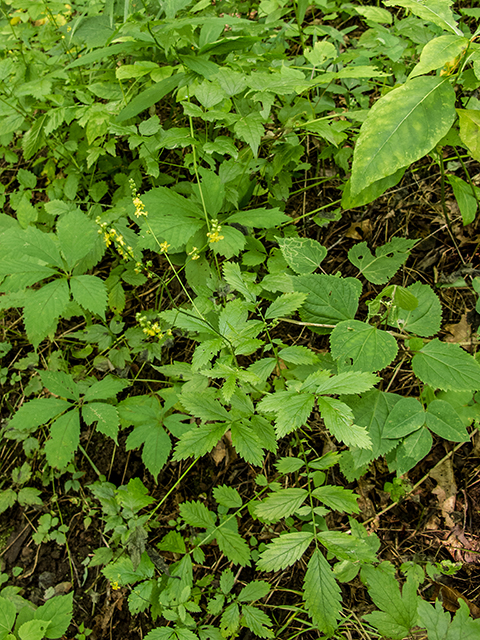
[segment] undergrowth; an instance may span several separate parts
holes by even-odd
[[[0,4],[0,143],[3,212],[0,216],[3,418],[1,445],[16,447],[13,465],[4,458],[0,508],[7,518],[19,505],[34,522],[34,545],[54,542],[70,549],[59,496],[70,495],[87,528],[101,519],[103,543],[84,562],[85,573],[99,566],[105,589],[126,591],[130,614],[149,619],[147,640],[245,638],[346,637],[347,632],[401,640],[421,632],[431,640],[479,637],[480,629],[463,602],[454,617],[421,597],[428,576],[450,569],[438,563],[380,561],[381,539],[363,524],[354,483],[380,458],[394,475],[389,491],[395,501],[408,491],[408,473],[430,453],[435,439],[458,444],[469,442],[479,417],[480,363],[461,344],[443,341],[442,303],[437,290],[403,267],[423,240],[404,229],[373,248],[364,240],[353,243],[343,264],[327,273],[329,249],[318,240],[348,210],[364,208],[420,169],[440,175],[442,226],[464,262],[453,226],[474,224],[480,192],[468,170],[480,157],[480,53],[475,26],[480,10],[442,0],[388,0],[376,6],[338,0],[237,2],[204,0],[76,1],[3,0]],[[9,584],[0,596],[0,638],[60,638],[70,625],[74,595],[51,592],[38,609]],[[213,482],[208,496],[199,490],[193,500],[180,498],[193,470],[210,453],[243,461],[254,490],[243,492],[233,481]],[[117,451],[140,453],[143,469],[128,481],[110,482],[96,467],[91,438],[100,446],[112,440]],[[342,588],[357,579],[370,594],[369,613],[355,619],[342,600]],[[410,393],[389,391],[400,369],[411,377]],[[294,566],[298,588],[283,591],[280,575]],[[463,286],[480,293],[480,281],[465,263]],[[168,491],[152,496],[150,490],[169,474],[176,476]],[[459,221],[446,202],[454,194]],[[80,638],[90,633],[74,616]],[[85,484],[85,465],[98,478]],[[161,526],[159,543],[148,542]],[[158,519],[168,506],[168,521]]]

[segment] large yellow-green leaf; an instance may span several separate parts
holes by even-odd
[[[456,109],[459,116],[460,130],[460,137],[462,141],[466,146],[474,159],[480,161],[480,110],[468,109]]]
[[[354,196],[371,184],[393,174],[401,168],[410,165],[431,151],[435,146],[448,132],[455,118],[455,93],[448,79],[428,76],[413,78],[400,87],[388,93],[376,102],[362,126],[355,148],[351,180],[351,195]]]

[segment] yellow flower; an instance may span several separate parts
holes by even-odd
[[[210,244],[211,243],[215,243],[220,241],[224,239],[224,236],[223,236],[219,234],[219,230],[222,228],[220,226],[212,232],[209,232],[206,234],[209,239]],[[191,259],[195,259],[197,258],[193,258]]]
[[[160,253],[163,254],[167,254],[168,250],[171,245],[166,242],[168,241],[163,241],[165,242],[160,243]]]
[[[110,586],[112,590],[119,590],[120,588],[118,581],[115,581],[110,583]]]

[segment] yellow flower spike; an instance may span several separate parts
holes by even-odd
[[[168,250],[171,245],[166,242],[168,241],[163,241],[165,242],[160,243],[160,253],[163,254],[167,254]]]

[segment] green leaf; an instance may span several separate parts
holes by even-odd
[[[78,209],[62,215],[57,222],[57,234],[62,252],[69,268],[71,269],[83,258],[90,252],[94,243],[98,236],[98,229],[97,225]]]
[[[41,371],[39,373],[43,386],[47,388],[51,393],[62,398],[66,398],[72,400],[79,400],[79,391],[77,385],[74,381],[72,376],[61,371]]]
[[[29,226],[24,230],[17,228],[11,228],[2,234],[2,247],[4,254],[12,257],[27,255],[33,258],[42,260],[46,263],[61,268],[65,267],[56,242],[56,238],[53,234],[42,232],[37,227]]]
[[[366,18],[367,20],[379,23],[392,24],[393,20],[393,16],[388,10],[375,6],[355,6],[354,8],[356,12]]]
[[[250,550],[248,545],[240,535],[239,533],[225,526],[219,528],[215,531],[215,535],[220,551],[222,551],[231,562],[245,566],[250,564]]]
[[[244,605],[242,608],[242,622],[248,629],[252,631],[255,637],[260,638],[274,638],[275,634],[267,626],[272,626],[272,622],[266,613],[255,607],[248,605]]]
[[[341,512],[352,513],[359,513],[360,511],[358,504],[357,505],[358,496],[352,491],[339,486],[326,485],[324,486],[318,487],[312,491],[312,495],[328,507]]]
[[[474,109],[456,109],[459,117],[460,133],[461,139],[475,160],[480,161],[480,110]]]
[[[351,191],[354,196],[366,187],[376,181],[393,174],[401,168],[409,165],[429,153],[448,132],[455,118],[455,91],[447,78],[429,76],[413,78],[400,87],[391,91],[378,100],[370,110],[367,119],[363,124],[355,147],[351,181]],[[411,2],[416,5],[420,3]]]
[[[214,526],[216,521],[216,517],[214,513],[210,511],[200,501],[190,501],[188,502],[180,503],[179,507],[181,516],[185,521],[188,524],[193,527],[197,527],[208,528]]]
[[[370,438],[365,428],[357,426],[353,422],[353,414],[349,406],[336,399],[325,397],[317,397],[317,406],[327,428],[336,439],[350,446],[357,446],[355,447],[370,449],[372,445]]]
[[[453,4],[453,0],[428,0],[428,2],[418,2],[418,0],[384,0],[385,6],[399,6],[403,7],[427,22],[432,22],[443,29],[451,31],[460,36],[464,35],[458,26],[449,7]]]
[[[82,416],[85,422],[90,425],[97,421],[97,430],[109,437],[113,439],[116,444],[118,444],[117,439],[120,421],[117,409],[112,405],[101,402],[93,402],[82,406]]]
[[[395,640],[400,640],[409,635],[416,623],[417,613],[417,605],[420,600],[417,596],[417,585],[413,578],[408,577],[401,594],[398,582],[384,563],[376,568],[369,564],[362,567],[362,578],[367,581],[369,594],[376,605],[380,610],[364,616],[366,621],[374,626],[384,635]]]
[[[422,599],[418,600],[418,619],[417,624],[423,628],[427,629],[429,640],[475,640],[479,637],[480,631],[480,620],[473,620],[470,616],[469,610],[466,603],[459,599],[459,607],[452,621],[451,613],[443,609],[442,603],[437,599],[435,607]]]
[[[280,248],[285,259],[289,266],[299,275],[307,275],[313,273],[318,267],[327,254],[327,250],[318,241],[308,238],[277,238]]]
[[[372,202],[378,198],[390,188],[397,185],[403,177],[406,167],[402,167],[394,173],[370,184],[354,196],[351,195],[351,180],[349,179],[345,184],[342,196],[341,204],[343,209],[350,209],[363,206]]]
[[[261,466],[263,462],[264,456],[261,441],[253,429],[245,423],[240,421],[236,421],[231,424],[231,433],[232,443],[240,457],[251,464],[257,466]]]
[[[156,482],[159,473],[166,463],[171,450],[171,443],[170,438],[161,424],[157,421],[155,423],[147,422],[136,427],[128,437],[126,443],[126,450],[137,449],[143,445],[142,452],[142,460],[147,468],[154,477]]]
[[[397,354],[398,346],[395,338],[386,332],[364,322],[353,320],[338,323],[330,336],[331,352],[333,359],[351,362],[353,370],[370,372],[382,370],[393,361]]]
[[[103,400],[115,398],[120,391],[129,386],[129,382],[126,380],[115,378],[108,374],[106,377],[99,381],[94,382],[92,386],[87,389],[84,396],[84,401],[88,402],[92,400]]]
[[[22,145],[24,160],[28,160],[34,156],[45,144],[44,129],[47,118],[47,113],[38,117],[31,128],[22,136]]]
[[[23,259],[21,263],[17,259],[5,258],[0,262],[0,276],[5,276],[14,274],[16,277],[14,282],[18,284],[18,288],[22,288],[26,286],[30,286],[41,280],[58,274],[55,270],[49,267],[40,265],[36,262]],[[13,288],[12,278],[10,278],[10,286]]]
[[[322,531],[317,534],[317,539],[326,547],[329,552],[334,554],[338,559],[356,562],[377,562],[376,554],[370,546],[367,540],[359,538],[352,534],[339,531]]]
[[[78,447],[80,438],[80,415],[78,409],[74,409],[61,416],[51,425],[50,432],[50,438],[46,443],[44,448],[47,460],[50,465],[59,469],[66,467],[68,463],[72,460],[74,453]]]
[[[442,400],[434,400],[428,406],[426,414],[426,426],[432,431],[443,438],[450,441],[457,442],[465,442],[469,440],[469,435],[459,416],[451,404]]]
[[[228,637],[234,635],[238,628],[240,621],[240,615],[238,605],[236,602],[233,602],[224,609],[221,619],[220,624],[220,628],[222,633],[222,637]]]
[[[282,518],[285,518],[295,513],[300,507],[308,496],[308,491],[300,488],[287,488],[269,494],[267,498],[262,502],[255,505],[254,512],[256,517],[269,522],[276,522]]]
[[[209,388],[201,394],[185,392],[181,396],[181,403],[188,412],[204,421],[224,420],[231,420],[228,412],[215,397],[216,393],[214,389]]]
[[[223,265],[223,272],[225,281],[235,290],[241,293],[247,301],[254,302],[256,301],[256,295],[251,290],[243,278],[240,267],[237,263],[229,262],[225,262]]]
[[[274,412],[277,414],[275,428],[278,439],[302,426],[305,424],[313,408],[315,398],[313,394],[303,393],[298,393],[295,391],[281,391],[266,396],[257,406],[258,410],[264,412]]]
[[[233,487],[225,485],[219,485],[213,489],[213,495],[218,504],[222,505],[228,508],[232,508],[237,509],[242,507],[243,502],[241,497],[238,491]]]
[[[176,445],[172,460],[177,461],[182,460],[191,456],[196,458],[204,455],[212,450],[227,431],[228,423],[213,423],[205,424],[190,430],[182,435]]]
[[[238,119],[234,125],[234,132],[239,138],[247,143],[250,147],[254,156],[257,157],[262,135],[264,134],[264,127],[262,118],[259,114],[252,112]]]
[[[427,42],[422,51],[420,56],[420,60],[410,74],[409,78],[428,73],[433,70],[440,69],[445,65],[452,61],[466,49],[469,43],[467,38],[456,35],[443,35]]]
[[[57,279],[38,290],[27,298],[24,308],[24,322],[26,331],[28,338],[34,347],[36,349],[45,337],[56,330],[58,320],[65,311],[69,300],[69,293],[67,281],[63,279]]]
[[[468,390],[475,391],[480,389],[480,366],[478,362],[458,345],[443,343],[438,339],[434,339],[423,347],[412,359],[412,367],[415,374],[421,381],[435,389],[464,391]]]
[[[48,621],[37,619],[26,622],[19,627],[18,632],[21,640],[42,640],[45,638],[45,634],[49,625]]]
[[[228,217],[224,222],[229,224],[236,223],[249,227],[267,229],[276,227],[291,220],[291,218],[286,214],[281,212],[279,208],[273,208],[269,209],[265,208],[258,208],[244,211],[240,211],[230,215]]]
[[[349,250],[348,255],[350,262],[359,269],[366,279],[375,284],[384,284],[394,276],[398,269],[402,266],[409,256],[409,251],[417,241],[396,237],[384,245],[376,248],[375,257],[371,254],[366,242],[362,242],[355,245]]]
[[[105,319],[105,311],[107,304],[107,293],[105,283],[98,277],[91,275],[81,275],[70,278],[70,286],[73,298],[80,306],[89,311],[100,316],[103,319]]]
[[[17,495],[15,491],[10,488],[0,492],[0,514],[7,510],[9,508],[14,505],[17,500]],[[2,637],[1,634],[1,613],[0,616],[0,638]]]
[[[317,357],[313,351],[307,347],[294,345],[294,346],[285,347],[278,352],[278,357],[283,360],[290,363],[295,365],[308,364],[312,364],[316,361]]]
[[[427,337],[435,335],[440,329],[442,317],[441,302],[430,286],[416,282],[405,289],[418,300],[418,305],[411,311],[398,307],[394,307],[391,311],[388,317],[388,323],[389,325],[420,336]]]
[[[248,583],[240,592],[238,596],[238,602],[252,602],[260,599],[264,597],[269,593],[271,588],[269,582],[255,580]]]
[[[39,490],[32,487],[23,487],[18,493],[18,501],[21,506],[41,505],[44,503],[40,497],[41,492]]]
[[[422,427],[405,438],[401,445],[395,451],[395,460],[393,465],[388,464],[392,469],[396,469],[398,475],[402,475],[411,469],[430,452],[433,442],[432,436],[427,428]]]
[[[367,391],[380,381],[379,377],[371,373],[363,372],[344,372],[322,380],[319,385],[315,385],[315,394],[341,395],[345,395],[361,393]],[[314,373],[313,376],[309,376],[305,382],[304,385],[316,375]],[[311,384],[307,388],[312,391]]]
[[[424,425],[426,417],[422,404],[415,398],[402,398],[397,402],[388,416],[383,431],[383,438],[399,439],[415,431]]]
[[[260,555],[260,558],[257,564],[258,569],[262,571],[275,571],[286,568],[290,566],[300,559],[312,541],[315,534],[307,531],[299,531],[292,533],[286,533],[281,535],[273,540]]]
[[[180,72],[164,79],[145,90],[135,97],[119,114],[116,119],[117,124],[135,116],[159,102],[169,93],[175,89],[183,78],[184,74]]]
[[[308,294],[308,298],[303,305],[300,314],[303,321],[318,323],[335,324],[344,320],[354,318],[358,307],[358,303],[362,288],[361,282],[354,278],[338,278],[334,276],[321,274],[313,274],[308,276],[298,276],[294,278],[295,289]]]
[[[446,175],[447,179],[451,186],[462,216],[463,225],[468,225],[474,221],[478,207],[477,200],[472,192],[472,187],[462,179],[453,175]],[[476,195],[480,194],[480,188],[473,186]]]
[[[293,473],[297,471],[302,468],[305,464],[303,460],[295,457],[283,457],[276,462],[275,466],[278,472],[282,474]]]
[[[71,407],[70,403],[64,400],[52,398],[36,398],[23,404],[15,414],[8,424],[9,429],[15,429],[19,430],[32,431],[41,425],[47,424],[50,420],[54,418]]]
[[[290,315],[300,308],[307,298],[307,293],[293,292],[294,293],[285,293],[276,298],[266,311],[265,316],[266,319],[272,319]]]
[[[307,610],[315,625],[322,631],[330,636],[334,631],[337,626],[337,622],[340,617],[341,603],[341,592],[331,568],[327,561],[319,549],[316,549],[309,561],[304,583],[304,597]]]
[[[0,596],[0,638],[5,638],[13,628],[16,616],[16,608],[14,603]]]
[[[240,254],[245,245],[246,239],[243,233],[234,227],[224,226],[221,231],[222,238],[217,242],[211,244],[211,247],[215,253],[224,256],[227,260]]]

